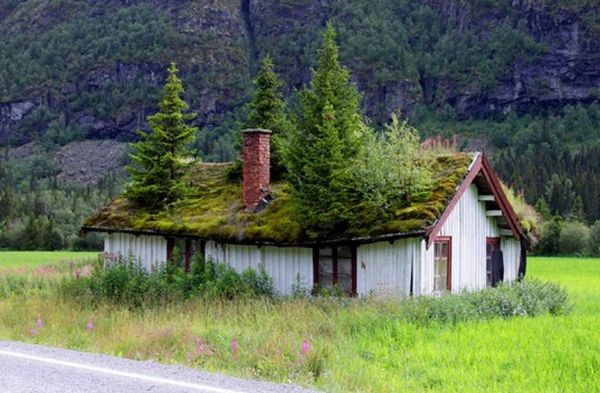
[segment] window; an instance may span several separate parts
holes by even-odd
[[[331,247],[322,247],[314,250],[314,284],[320,288],[326,288],[331,290],[335,287],[339,287],[343,291],[351,295],[356,294],[356,248],[352,246],[335,246]]]
[[[436,292],[451,291],[451,237],[438,237],[434,243],[434,285],[433,290]]]
[[[500,238],[494,237],[487,237],[486,240],[486,287],[492,287],[492,254],[494,250],[500,250]]]

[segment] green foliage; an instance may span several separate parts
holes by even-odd
[[[191,274],[185,273],[182,267],[177,265],[178,257],[174,257],[175,261],[156,267],[150,272],[134,259],[120,260],[111,263],[97,262],[90,277],[64,277],[58,290],[63,298],[77,298],[92,305],[111,304],[136,309],[162,305],[195,297],[203,297],[229,299],[254,296],[273,298],[275,293],[272,280],[261,266],[258,272],[250,267],[240,274],[229,266],[222,263],[216,263],[211,260],[204,262],[201,256],[195,256]]]
[[[102,248],[102,239],[99,235],[81,236],[79,231],[84,219],[111,200],[122,189],[123,175],[111,172],[99,180],[96,187],[59,182],[57,178],[58,171],[52,154],[54,147],[50,146],[25,159],[15,159],[0,153],[0,248],[23,250],[23,249],[42,250],[71,249],[97,250]]]
[[[262,61],[257,75],[254,81],[254,91],[249,105],[248,124],[248,128],[262,128],[272,131],[271,140],[271,178],[276,179],[281,177],[286,170],[282,162],[281,149],[282,140],[289,131],[291,126],[287,118],[285,111],[285,104],[282,93],[283,84],[278,75],[274,72],[273,63],[270,56],[265,56]]]
[[[588,247],[590,240],[590,230],[584,223],[574,221],[576,222],[569,222],[565,223],[561,230],[559,240],[559,245],[561,253],[568,255],[586,255],[588,251]]]
[[[126,192],[128,198],[139,206],[155,210],[161,208],[182,198],[188,191],[184,180],[186,165],[184,161],[186,157],[186,146],[192,142],[196,129],[185,123],[194,118],[196,114],[183,114],[189,107],[181,98],[183,92],[183,86],[177,75],[178,70],[173,62],[168,71],[168,75],[160,105],[160,111],[147,119],[152,130],[149,134],[139,131],[141,140],[132,145],[134,151],[130,156],[134,164],[128,168],[132,178],[132,183],[128,185]]]
[[[600,220],[598,220],[591,226],[590,231],[590,250],[591,254],[596,256],[600,255]]]
[[[547,313],[555,315],[563,315],[569,313],[572,307],[565,289],[554,283],[528,279],[475,292],[466,292],[438,297],[422,297],[410,298],[403,302],[402,307],[403,319],[421,325],[437,323],[444,324],[454,324],[462,322],[485,319],[532,316],[538,316]]]
[[[319,52],[319,67],[314,73],[310,87],[303,90],[300,96],[300,110],[295,128],[289,135],[285,145],[285,163],[288,170],[288,177],[294,189],[294,198],[298,204],[300,214],[312,236],[340,232],[352,220],[348,207],[352,205],[352,171],[347,166],[360,150],[360,144],[364,137],[366,128],[362,121],[359,108],[360,96],[355,86],[351,83],[348,70],[339,63],[338,49],[335,43],[335,30],[329,22],[323,36],[323,45]]]

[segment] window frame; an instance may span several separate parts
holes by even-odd
[[[486,288],[490,288],[492,287],[491,283],[492,279],[491,274],[492,276],[492,270],[488,270],[488,261],[487,246],[490,245],[492,246],[492,252],[497,249],[501,250],[501,237],[486,237],[486,258],[485,262],[486,262],[485,268],[486,274]],[[490,263],[490,269],[492,269],[491,260],[492,254],[489,255]]]
[[[437,246],[443,244],[447,244],[447,254],[446,261],[447,267],[446,288],[442,292],[452,292],[452,236],[439,236],[434,240],[433,249],[433,285],[434,285],[433,292],[439,292],[435,287],[435,279],[437,262],[436,260],[435,251]]]
[[[313,283],[315,288],[320,288],[320,263],[319,265],[320,250],[324,248],[332,248],[332,254],[331,258],[332,262],[332,286],[335,286],[338,282],[338,247],[350,247],[351,255],[350,259],[351,261],[351,291],[346,293],[352,297],[357,296],[357,249],[356,245],[340,244],[334,245],[325,245],[313,247]]]

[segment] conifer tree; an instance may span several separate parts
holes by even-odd
[[[128,169],[132,177],[132,182],[127,186],[126,193],[127,197],[136,204],[153,210],[161,208],[183,197],[187,188],[184,179],[185,172],[186,146],[193,141],[196,128],[185,124],[196,115],[183,113],[188,109],[188,105],[181,98],[184,91],[181,80],[177,76],[178,69],[173,62],[168,70],[168,74],[158,112],[148,118],[151,133],[139,132],[140,140],[132,145],[134,151],[130,154],[133,164]]]
[[[295,127],[291,130],[284,147],[284,154],[289,179],[294,189],[299,210],[311,235],[317,236],[342,230],[352,220],[349,208],[352,204],[352,176],[349,170],[350,163],[357,155],[366,128],[363,123],[359,107],[361,97],[357,89],[351,82],[348,70],[340,64],[338,50],[335,41],[336,32],[329,22],[323,35],[323,43],[319,53],[318,67],[314,72],[310,87],[302,91],[299,98],[300,110]]]
[[[281,161],[281,139],[290,126],[285,114],[285,103],[281,91],[283,84],[279,77],[274,71],[274,66],[271,58],[267,55],[263,59],[257,75],[254,81],[254,90],[250,104],[249,103],[250,111],[248,117],[248,128],[262,128],[272,130],[271,143],[271,178],[278,178],[286,170]]]

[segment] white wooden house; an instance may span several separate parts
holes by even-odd
[[[512,281],[525,273],[526,241],[517,216],[506,197],[495,172],[484,154],[453,153],[440,155],[433,167],[433,189],[430,195],[405,207],[392,222],[359,231],[350,231],[325,238],[311,238],[306,235],[299,220],[285,210],[289,200],[289,186],[282,182],[269,183],[269,132],[265,130],[245,130],[244,135],[243,162],[243,181],[229,180],[227,174],[230,164],[199,164],[192,173],[201,190],[196,199],[184,202],[167,211],[151,215],[135,208],[124,198],[119,198],[86,221],[83,231],[105,232],[105,252],[113,256],[134,257],[148,267],[170,260],[175,246],[182,248],[187,269],[194,253],[199,253],[217,262],[227,263],[238,271],[262,265],[274,281],[276,290],[282,295],[289,294],[299,278],[305,288],[338,286],[350,294],[362,296],[371,294],[388,296],[417,295],[441,292],[480,289],[493,284],[492,258],[499,258],[504,268],[503,280]]]

